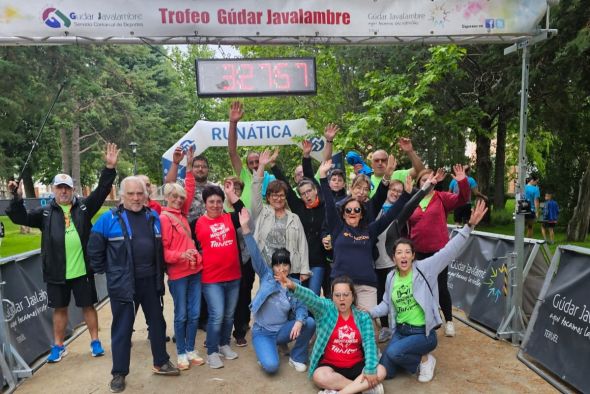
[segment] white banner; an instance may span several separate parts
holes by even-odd
[[[275,146],[297,144],[293,137],[301,137],[314,132],[308,128],[306,119],[297,119],[293,120],[262,121],[250,122],[239,122],[237,127],[238,141],[238,146]],[[165,152],[161,159],[165,177],[171,164],[174,150],[179,146],[185,150],[193,146],[195,150],[194,155],[199,155],[210,147],[227,147],[229,122],[212,122],[199,120],[187,133]],[[324,138],[311,138],[312,146],[312,156],[320,161],[325,144]],[[184,169],[187,159],[183,159],[179,173],[180,178],[184,178]]]
[[[547,9],[547,0],[416,0],[412,1],[372,0],[284,0],[280,1],[236,0],[207,1],[201,0],[101,0],[42,0],[2,0],[0,6],[0,41],[10,42],[9,38],[58,38],[72,40],[76,38],[103,40],[136,40],[140,37],[158,38],[161,42],[164,38],[184,37],[191,42],[202,39],[207,42],[233,37],[237,41],[248,38],[257,42],[262,37],[277,38],[265,43],[290,42],[294,39],[331,37],[340,39],[347,38],[346,42],[361,42],[367,39],[389,38],[388,42],[399,42],[394,37],[406,37],[410,40],[458,36],[514,36],[534,34]]]

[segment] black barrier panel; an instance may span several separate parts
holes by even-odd
[[[41,207],[46,205],[50,202],[51,198],[25,198],[24,202],[27,209],[33,209]],[[0,199],[0,215],[5,215],[5,211],[9,206],[11,199]]]
[[[9,337],[11,342],[27,364],[31,364],[35,359],[48,352],[53,341],[52,310],[47,305],[47,297],[46,286],[42,279],[41,258],[38,253],[21,260],[0,265],[2,278],[5,283],[2,289],[3,298],[2,302]],[[73,333],[72,326],[79,324],[82,320],[81,309],[74,306],[73,296],[69,308],[69,321],[65,336],[69,336]]]
[[[590,256],[562,249],[558,269],[538,310],[538,314],[525,348],[522,350],[545,367],[582,392],[590,392]]]

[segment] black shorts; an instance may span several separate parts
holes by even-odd
[[[525,214],[525,223],[530,226],[534,225],[536,221],[536,213],[532,212],[530,213]]]
[[[455,223],[465,224],[469,221],[471,214],[471,205],[470,203],[459,207],[454,210],[454,219]]]
[[[350,380],[354,380],[363,373],[364,366],[364,362],[360,362],[348,368],[337,367],[329,364],[320,362],[318,367],[324,366],[332,368],[335,372],[341,375]]]
[[[85,275],[78,278],[66,280],[65,284],[57,284],[47,283],[48,306],[52,308],[58,308],[67,307],[70,303],[71,294],[73,291],[76,306],[83,307],[93,306],[97,301],[97,294],[93,275]]]
[[[545,228],[555,228],[556,224],[555,222],[542,222],[542,227]]]

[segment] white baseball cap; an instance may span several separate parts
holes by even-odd
[[[74,186],[73,182],[72,177],[66,174],[58,174],[54,177],[53,182],[53,186],[63,185],[61,184],[66,185],[73,189]]]

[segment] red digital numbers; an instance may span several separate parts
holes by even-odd
[[[197,60],[197,88],[199,96],[204,97],[249,96],[293,94],[316,94],[316,86],[315,62],[313,58],[281,58],[279,59],[235,59],[213,60]]]

